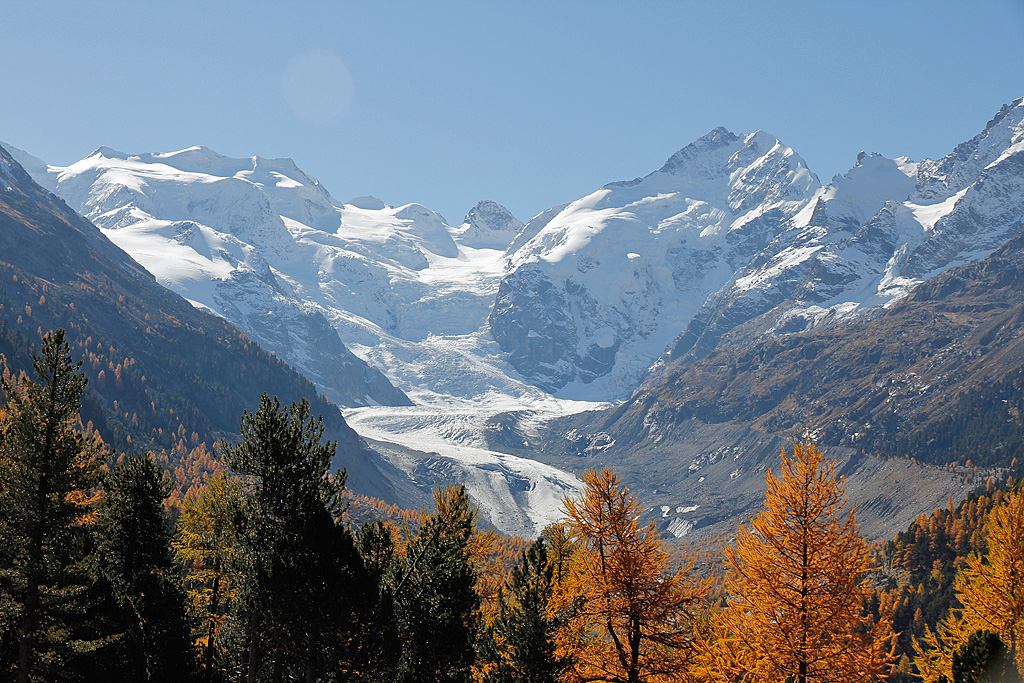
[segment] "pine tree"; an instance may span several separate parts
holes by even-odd
[[[556,655],[556,637],[562,621],[559,615],[552,614],[551,603],[553,588],[553,566],[549,564],[544,540],[538,539],[523,552],[521,564],[512,570],[507,595],[502,591],[498,597],[497,616],[488,628],[484,643],[490,659],[490,670],[483,680],[489,683],[555,683],[568,663],[566,659]]]
[[[372,604],[361,624],[361,628],[354,641],[357,645],[356,660],[359,670],[364,673],[363,680],[371,681],[390,682],[401,653],[395,613],[395,602],[392,581],[394,576],[401,576],[401,564],[396,543],[397,528],[391,522],[377,521],[364,524],[357,536],[357,546],[366,570]]]
[[[71,626],[82,606],[76,604],[88,583],[84,562],[89,526],[94,518],[101,446],[77,430],[81,397],[87,383],[79,362],[73,363],[63,329],[44,336],[41,353],[34,358],[35,381],[23,376],[15,384],[3,378],[2,387],[7,399],[0,426],[0,546],[0,591],[7,609],[0,625],[7,633],[0,640],[16,648],[15,678],[20,683],[39,677],[55,678],[74,654],[97,646],[83,641]]]
[[[582,478],[586,488],[580,498],[564,501],[568,528],[575,546],[569,573],[555,591],[557,608],[576,607],[574,617],[560,635],[562,655],[572,659],[569,680],[632,683],[660,680],[683,673],[690,666],[692,655],[694,615],[705,593],[705,587],[689,578],[687,566],[672,573],[670,557],[653,523],[641,529],[638,519],[641,509],[634,495],[630,493],[611,469],[587,471]]]
[[[329,473],[336,446],[334,442],[321,443],[324,429],[321,418],[312,418],[306,400],[284,407],[264,394],[256,414],[245,413],[241,427],[242,442],[226,449],[225,461],[242,478],[245,500],[241,515],[238,592],[234,607],[248,638],[245,659],[248,680],[267,679],[276,682],[294,674],[312,682],[332,672],[347,672],[352,655],[352,637],[368,591],[361,562],[349,531],[340,523],[345,472]]]
[[[390,679],[402,683],[467,683],[471,680],[478,632],[480,599],[475,589],[476,579],[470,546],[475,530],[475,512],[463,485],[435,491],[436,512],[427,517],[409,543],[402,561],[394,565],[388,581],[394,603],[395,627],[401,647],[399,659]]]
[[[184,593],[171,563],[169,522],[161,504],[174,487],[149,454],[130,457],[113,467],[105,478],[105,492],[95,529],[99,578],[93,592],[97,594],[99,605],[90,610],[106,618],[105,632],[119,634],[115,641],[92,658],[93,670],[107,681],[177,681],[190,679],[196,672]]]
[[[242,494],[239,482],[222,471],[209,481],[196,497],[186,501],[177,524],[177,536],[172,544],[176,562],[185,570],[185,578],[193,608],[199,619],[197,639],[202,649],[202,665],[209,675],[217,670],[219,634],[227,619],[235,593],[236,566],[235,559],[239,544],[237,526],[242,507]]]
[[[859,534],[852,510],[844,523],[838,518],[847,499],[843,482],[836,479],[836,462],[827,460],[812,442],[794,444],[792,458],[782,450],[781,477],[768,471],[764,510],[751,521],[751,530],[741,527],[726,554],[732,572],[726,616],[730,624],[740,671],[745,671],[748,680],[782,680],[791,676],[795,683],[877,681],[886,676],[893,660],[893,635],[886,615],[873,623],[863,613],[863,602],[870,592],[866,575],[872,568],[872,555],[866,542]]]

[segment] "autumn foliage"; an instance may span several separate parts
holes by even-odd
[[[768,471],[764,510],[751,521],[750,528],[738,528],[736,542],[725,551],[731,571],[724,638],[728,644],[720,667],[747,681],[782,680],[790,677],[797,683],[816,681],[878,681],[888,673],[893,656],[893,634],[888,619],[883,617],[875,622],[863,615],[863,603],[871,592],[866,576],[873,566],[872,554],[866,541],[859,535],[853,510],[843,520],[841,514],[846,501],[844,482],[836,480],[835,461],[827,461],[812,442],[794,444],[792,456],[783,451],[780,476]]]
[[[955,578],[954,588],[959,607],[950,611],[934,630],[926,627],[924,636],[914,643],[917,654],[915,665],[925,682],[939,681],[942,676],[953,680],[953,655],[978,631],[996,633],[1017,663],[1018,672],[1024,670],[1024,659],[1018,644],[1024,624],[1024,491],[1017,489],[993,507],[984,526],[986,553],[974,552],[967,557],[965,565]]]
[[[669,554],[653,523],[641,528],[638,519],[641,509],[637,501],[611,469],[587,471],[583,477],[585,488],[581,497],[564,501],[567,526],[575,548],[568,573],[556,590],[555,605],[564,608],[576,605],[575,617],[561,635],[562,651],[574,662],[565,679],[572,681],[605,681],[626,683],[672,680],[687,667],[693,654],[692,611],[700,604],[705,588],[687,575],[688,566],[671,572]]]

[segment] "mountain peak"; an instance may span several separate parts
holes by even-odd
[[[466,215],[462,224],[455,232],[460,242],[468,246],[478,248],[495,248],[502,249],[506,248],[523,228],[523,223],[514,217],[505,207],[491,200],[481,200]]]
[[[129,156],[124,153],[107,146],[100,146],[85,158],[89,158],[98,156],[104,158],[126,160]]]

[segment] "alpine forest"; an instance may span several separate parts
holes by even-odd
[[[305,400],[286,405],[264,394],[240,422],[237,440],[217,443],[214,460],[197,482],[178,482],[169,473],[167,452],[117,453],[81,424],[79,408],[88,383],[62,328],[44,336],[30,373],[4,373],[0,428],[0,654],[4,675],[17,683],[60,681],[270,682],[305,681],[540,683],[792,682],[1019,681],[1024,665],[1024,493],[1011,481],[993,482],[960,505],[923,517],[885,546],[864,539],[835,464],[808,438],[782,451],[778,470],[768,470],[763,507],[719,546],[686,550],[666,544],[655,523],[641,524],[642,504],[610,467],[584,472],[582,494],[564,500],[562,518],[533,540],[503,536],[482,522],[463,485],[435,489],[431,508],[408,512],[347,492],[345,471],[331,469],[337,447]]]

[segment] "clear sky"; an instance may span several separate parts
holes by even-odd
[[[544,209],[585,195],[607,182],[641,176],[659,167],[674,151],[720,124],[737,133],[765,129],[796,150],[824,182],[852,166],[859,150],[917,159],[943,155],[981,130],[1001,105],[1024,95],[1024,0],[839,2],[473,1],[394,2],[76,1],[0,0],[0,138],[54,164],[68,164],[104,144],[128,153],[169,151],[202,143],[227,156],[291,157],[341,200],[370,193],[393,205],[419,201],[457,224],[476,200],[493,198],[524,220]]]

